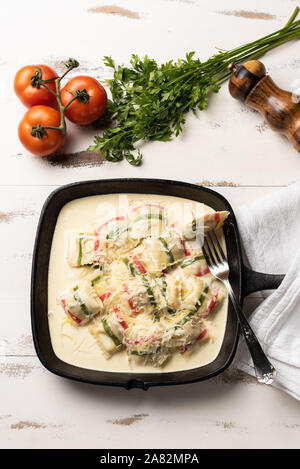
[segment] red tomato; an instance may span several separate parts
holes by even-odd
[[[50,129],[45,129],[47,135],[42,135],[39,137],[31,135],[32,130],[32,126],[45,126],[58,127],[60,124],[60,113],[56,110],[48,106],[38,105],[30,108],[25,114],[18,128],[18,133],[20,141],[27,150],[32,153],[39,156],[45,156],[53,153],[59,149],[65,143],[66,136],[62,134],[60,130]]]
[[[17,73],[14,80],[14,91],[21,101],[26,107],[30,107],[36,105],[51,105],[56,102],[55,96],[45,88],[41,86],[37,88],[31,85],[31,77],[37,73],[37,67],[41,68],[42,74],[41,78],[44,80],[47,80],[58,76],[56,72],[51,68],[46,65],[27,65],[20,69]],[[54,81],[47,82],[47,86],[55,92],[55,85]]]
[[[68,82],[61,91],[60,95],[62,103],[65,106],[74,96],[77,90],[86,90],[88,97],[87,102],[82,102],[78,99],[72,102],[65,112],[66,117],[73,122],[77,124],[84,125],[92,123],[101,117],[105,111],[107,106],[107,95],[105,90],[103,87],[95,78],[87,76],[77,76],[68,81]]]

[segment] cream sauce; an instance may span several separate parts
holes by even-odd
[[[206,321],[211,338],[198,343],[192,348],[193,352],[188,351],[183,354],[175,353],[162,367],[129,363],[126,352],[122,351],[115,353],[109,360],[104,356],[92,335],[87,331],[90,324],[79,327],[75,327],[69,323],[58,299],[61,293],[66,290],[81,276],[84,278],[86,271],[85,267],[77,268],[71,268],[66,260],[67,252],[67,236],[70,231],[87,232],[94,223],[104,216],[112,216],[116,209],[123,211],[127,209],[129,203],[136,201],[151,203],[163,203],[168,205],[168,212],[171,218],[185,222],[191,207],[200,215],[204,213],[212,213],[213,209],[203,204],[186,199],[161,195],[121,194],[109,194],[87,197],[73,200],[63,207],[58,217],[53,239],[50,256],[48,282],[48,313],[51,341],[55,354],[63,361],[79,367],[98,370],[117,372],[148,372],[157,373],[189,369],[205,365],[214,360],[218,354],[223,340],[227,316],[227,298],[225,298],[221,305],[215,308],[210,316]],[[224,239],[220,239],[224,247]]]

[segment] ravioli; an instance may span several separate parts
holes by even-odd
[[[137,202],[129,206],[127,212],[113,214],[109,219],[99,219],[87,233],[69,233],[67,261],[78,274],[78,280],[68,291],[61,295],[60,302],[74,327],[87,327],[88,333],[93,337],[101,352],[108,358],[122,350],[126,350],[129,361],[148,363],[154,366],[160,366],[175,353],[191,353],[204,340],[211,340],[209,321],[213,310],[217,312],[217,305],[223,301],[225,296],[223,285],[212,277],[205,261],[201,248],[200,230],[205,233],[213,229],[220,229],[229,212],[218,212],[200,215],[190,211],[184,222],[169,215],[167,206],[159,202],[150,204]]]
[[[100,262],[101,255],[96,245],[95,249],[96,238],[94,234],[88,233],[75,233],[71,232],[68,236],[68,249],[67,258],[68,262],[71,267],[80,267],[86,265],[91,265]],[[104,261],[104,252],[102,256],[102,261]]]
[[[137,202],[131,205],[129,212],[129,221],[131,228],[131,234],[132,238],[139,240],[149,237],[155,237],[159,236],[164,230],[167,225],[167,211],[166,207],[160,204],[148,204]]]
[[[156,237],[149,237],[143,240],[141,244],[135,249],[134,254],[139,261],[140,261],[146,272],[155,275],[161,275],[164,270],[177,263],[185,257],[185,252],[184,247],[179,238],[171,231],[167,232],[167,231]]]
[[[229,212],[225,211],[210,213],[200,217],[196,217],[184,226],[183,233],[184,239],[189,240],[193,240],[197,236],[203,237],[207,233],[212,230],[218,229],[222,227],[225,221],[229,214]]]
[[[77,325],[83,326],[95,316],[101,312],[103,308],[103,304],[89,281],[84,280],[75,284],[72,288],[60,296],[60,301],[65,312],[72,320]]]

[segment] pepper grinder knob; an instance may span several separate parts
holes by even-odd
[[[232,97],[241,101],[251,108],[257,110],[263,117],[268,126],[273,130],[286,136],[297,151],[300,152],[300,103],[291,92],[283,90],[277,86],[266,72],[264,64],[257,60],[251,60],[237,67],[233,64],[229,65],[228,69],[233,72],[229,82],[229,91]]]

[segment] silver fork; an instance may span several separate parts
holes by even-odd
[[[205,235],[204,242],[202,249],[204,256],[210,271],[213,276],[223,282],[227,290],[234,308],[245,339],[252,358],[257,379],[260,383],[271,384],[276,376],[276,371],[272,364],[269,361],[262,349],[239,304],[232,289],[229,279],[229,266],[226,257],[215,232],[211,231]]]

